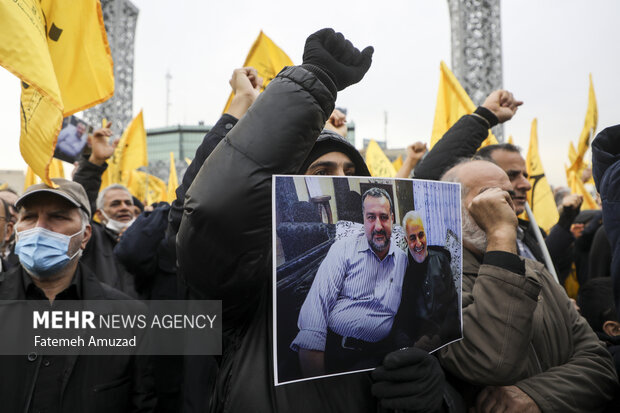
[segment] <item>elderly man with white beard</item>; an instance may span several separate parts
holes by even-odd
[[[463,246],[462,309],[464,338],[441,349],[439,355],[442,367],[460,381],[463,394],[469,406],[480,412],[526,412],[557,411],[568,412],[601,411],[618,389],[618,380],[610,357],[584,319],[580,317],[563,290],[541,263],[517,256],[517,221],[511,196],[512,186],[506,173],[492,162],[476,160],[461,162],[446,172],[441,180],[462,183]]]

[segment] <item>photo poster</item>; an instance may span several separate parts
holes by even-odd
[[[361,177],[295,176],[275,175],[273,179],[273,340],[275,385],[369,370],[379,366],[387,353],[403,348],[415,346],[432,352],[462,337],[461,290],[462,258],[460,184],[421,180]]]
[[[74,115],[72,115],[63,119],[61,131],[59,133],[54,153],[54,157],[61,160],[72,164],[79,160],[80,155],[87,147],[88,135],[93,133],[93,127],[83,120]]]

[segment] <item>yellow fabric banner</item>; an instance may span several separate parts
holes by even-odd
[[[399,155],[399,156],[392,164],[396,172],[398,172],[402,166],[403,164],[403,162],[402,155]]]
[[[174,153],[170,151],[170,166],[169,177],[167,187],[167,202],[172,203],[176,198],[176,190],[178,186],[178,182],[176,168],[174,158]]]
[[[119,165],[120,171],[124,173],[127,171],[133,170],[143,166],[147,166],[148,164],[146,133],[144,126],[142,109],[137,116],[132,120],[123,133],[117,147],[121,154]]]
[[[600,209],[598,205],[594,199],[585,187],[580,174],[579,175],[573,171],[567,171],[568,177],[568,185],[570,189],[572,194],[580,194],[583,198],[583,202],[581,208],[582,210],[593,209]]]
[[[588,104],[584,124],[579,139],[576,150],[576,156],[571,160],[571,150],[575,149],[569,147],[569,155],[570,165],[567,172],[567,177],[570,172],[574,172],[579,177],[587,165],[584,164],[584,157],[589,147],[591,140],[595,135],[598,121],[598,109],[591,74],[589,75],[589,83]]]
[[[366,149],[365,160],[372,177],[384,177],[391,178],[395,176],[397,171],[377,143],[373,140],[371,140]]]
[[[266,87],[271,80],[286,66],[292,66],[293,62],[284,51],[279,48],[272,40],[261,31],[258,37],[252,46],[247,56],[243,66],[246,67],[252,67],[256,69],[259,76],[263,78],[263,85],[261,91]],[[231,93],[223,111],[226,112],[231,104],[234,94]]]
[[[131,170],[126,174],[128,178],[125,185],[133,195],[147,205],[150,205],[155,202],[167,201],[167,187],[164,181],[154,176],[144,172],[135,170]]]
[[[20,152],[28,165],[47,185],[54,186],[49,178],[50,164],[63,117],[87,108],[105,100],[113,95],[113,82],[112,61],[103,24],[100,3],[96,0],[85,0],[78,2],[67,0],[15,0],[0,2],[0,14],[2,21],[0,28],[0,64],[22,80]],[[94,32],[97,36],[98,42],[93,41]]]
[[[510,145],[514,145],[514,142],[513,137],[511,134],[508,138],[507,143],[512,144]]]
[[[38,1],[33,0],[0,1],[0,15],[2,19],[0,26],[0,65],[22,80],[21,106],[20,115],[21,121],[20,150],[24,159],[36,175],[42,177],[49,186],[53,185],[48,176],[48,166],[52,158],[57,136],[61,127],[63,107],[60,91],[47,45],[45,17]]]
[[[93,106],[110,98],[114,92],[114,80],[113,63],[102,16],[101,6],[98,0],[41,0],[40,4],[46,19],[48,31],[47,44],[54,67],[64,106],[64,117]]]
[[[594,199],[586,189],[582,180],[583,172],[588,165],[584,158],[590,145],[591,139],[595,136],[598,120],[598,111],[595,93],[591,73],[589,79],[589,83],[588,104],[583,128],[576,149],[571,142],[569,146],[569,156],[570,166],[566,168],[567,180],[568,185],[572,193],[581,195],[583,198],[582,210],[589,209],[599,209],[598,205]]]
[[[27,167],[27,168],[24,185],[24,191],[29,187],[36,184],[40,182],[40,180],[39,179],[30,166]]]
[[[528,201],[538,225],[547,232],[557,223],[559,216],[553,193],[545,175],[538,148],[537,119],[533,119],[531,127],[531,133],[528,151],[526,159],[526,166],[532,188],[528,195]]]
[[[450,127],[460,119],[464,115],[473,113],[476,109],[476,106],[445,63],[441,60],[440,67],[440,78],[436,104],[436,108],[430,145],[430,149],[440,140]],[[480,147],[499,143],[494,135],[489,131],[489,136],[482,143]]]
[[[65,176],[63,164],[61,160],[54,158],[53,158],[51,163],[50,164],[49,173],[49,177],[52,178],[65,178]]]
[[[57,158],[53,158],[49,166],[49,178],[66,178],[64,170],[63,162]],[[30,186],[42,182],[40,178],[36,175],[29,165],[27,168],[24,185],[24,191]]]

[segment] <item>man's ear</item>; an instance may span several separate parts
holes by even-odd
[[[620,336],[620,322],[608,320],[604,322],[603,326],[603,330],[607,335],[612,336]]]
[[[8,242],[13,234],[14,228],[14,224],[11,220],[7,220],[6,222],[6,226],[5,237],[3,241]]]
[[[103,214],[102,214],[100,209],[97,209],[95,212],[95,218],[97,222],[102,223],[103,223],[104,218]]]
[[[87,224],[85,227],[84,232],[84,236],[80,246],[81,249],[85,249],[87,244],[91,237],[92,233],[92,228],[90,224]]]

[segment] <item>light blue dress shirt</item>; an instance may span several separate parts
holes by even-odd
[[[386,337],[391,329],[394,317],[400,304],[403,280],[407,264],[407,255],[392,241],[387,255],[381,261],[369,245],[365,234],[337,241],[333,244],[319,268],[310,290],[302,306],[298,320],[299,333],[291,344],[291,349],[297,351],[301,348],[311,350],[324,351],[328,328],[341,336],[354,338],[370,342],[376,342]]]

